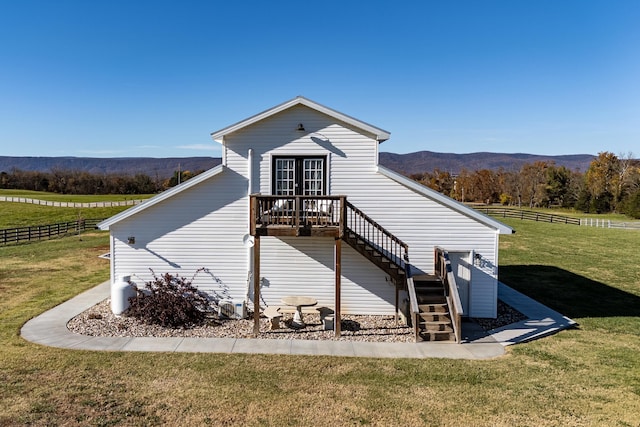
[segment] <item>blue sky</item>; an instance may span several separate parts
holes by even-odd
[[[0,0],[0,155],[25,156],[155,157],[220,156],[220,147],[210,139],[210,133],[300,95],[392,132],[391,137],[380,150],[404,154],[424,150],[458,153],[481,151],[557,155],[563,154],[640,153],[640,0],[495,0],[390,2],[386,1],[257,2],[233,1],[18,1]]]

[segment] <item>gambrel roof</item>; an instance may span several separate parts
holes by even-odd
[[[224,136],[237,131],[297,105],[302,105],[315,110],[329,116],[355,127],[367,133],[375,135],[376,140],[380,143],[390,138],[389,132],[322,105],[301,96],[297,97],[246,119],[224,128],[211,134],[212,140],[222,143]]]

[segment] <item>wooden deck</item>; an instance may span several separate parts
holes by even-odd
[[[297,236],[327,237],[340,238],[344,226],[344,218],[343,211],[345,196],[268,196],[256,195],[251,197],[251,234],[255,236]]]

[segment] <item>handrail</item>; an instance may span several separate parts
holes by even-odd
[[[408,253],[408,245],[398,238],[359,209],[349,202],[345,200],[346,218],[344,225],[346,229],[356,234],[377,250],[397,266],[406,270],[410,269]],[[410,271],[407,271],[408,278]]]
[[[456,282],[455,275],[452,270],[448,252],[441,247],[435,247],[434,250],[435,263],[434,268],[435,272],[441,279],[444,285],[447,302],[451,311],[451,317],[457,343],[461,342],[461,322],[464,312],[459,295],[458,288]]]
[[[415,289],[415,285],[412,277],[408,276],[407,279],[407,288],[409,297],[410,307],[410,314],[411,322],[413,326],[414,330],[414,342],[419,342],[420,325],[419,312],[420,312],[419,308]]]

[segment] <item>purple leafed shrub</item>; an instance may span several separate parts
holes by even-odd
[[[207,297],[192,285],[193,281],[167,273],[158,277],[152,269],[153,280],[146,282],[144,289],[136,288],[136,296],[129,299],[130,306],[124,315],[134,317],[148,324],[160,325],[164,327],[187,328],[202,324],[206,318],[206,313],[209,303]]]

